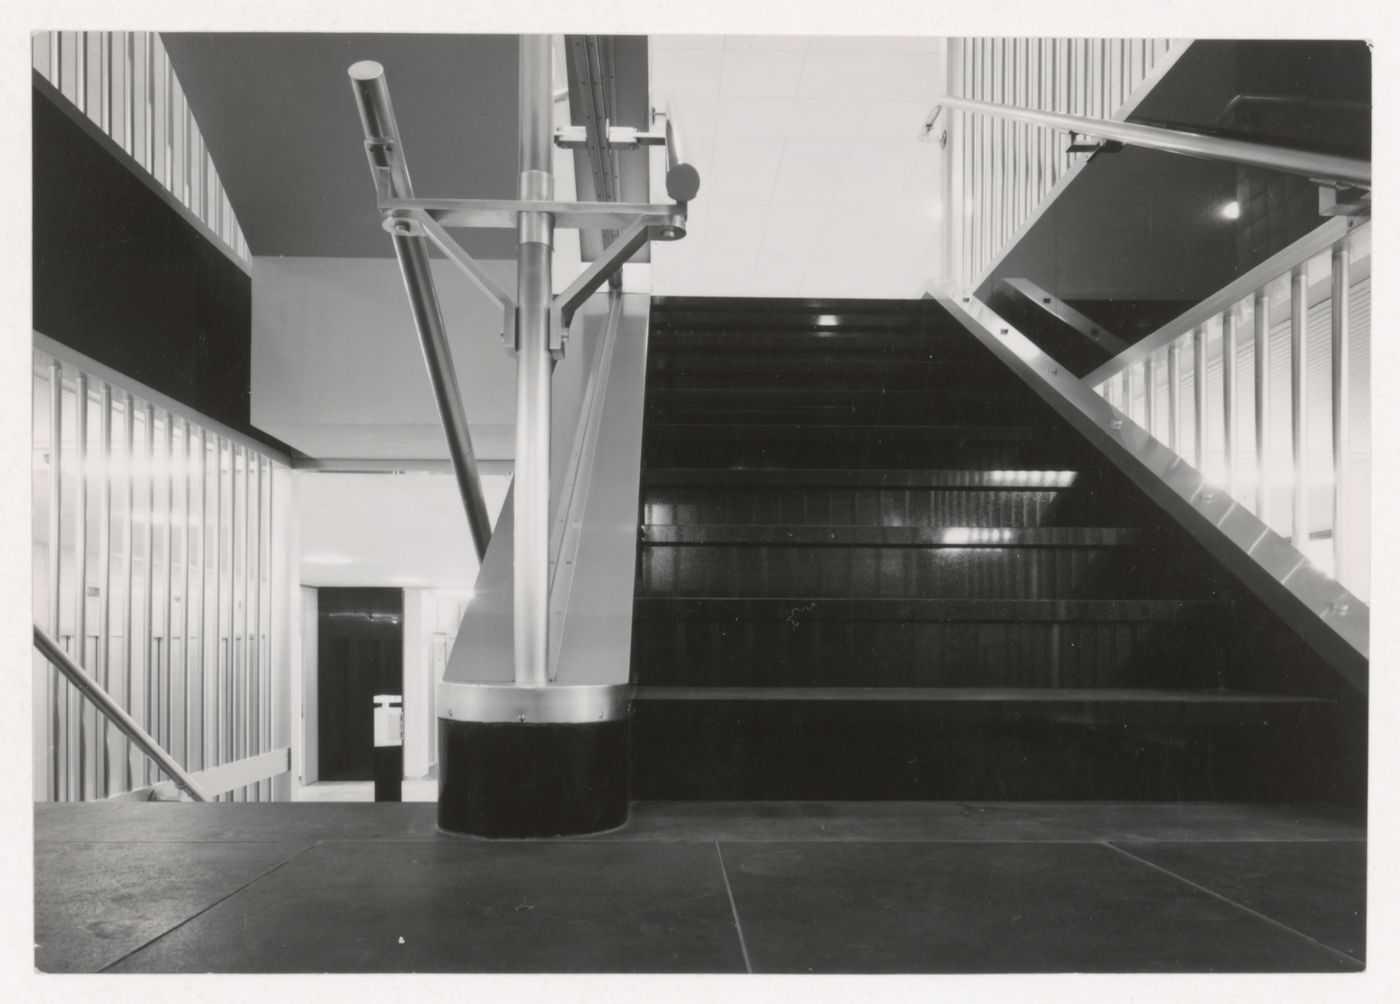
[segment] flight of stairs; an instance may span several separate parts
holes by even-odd
[[[632,795],[638,799],[1207,799],[1339,800],[1344,720],[1336,694],[1313,665],[1292,668],[1279,688],[1268,687],[1252,639],[1275,629],[1204,552],[933,301],[664,300],[655,303],[651,327],[633,645]]]

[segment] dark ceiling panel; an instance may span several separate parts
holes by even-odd
[[[162,38],[254,255],[357,257],[392,257],[391,244],[382,230],[364,153],[363,136],[346,71],[355,60],[372,59],[384,64],[417,196],[514,198],[517,182],[517,117],[518,41],[515,35],[301,34],[257,33],[162,33]],[[514,258],[515,238],[509,230],[457,232],[468,251],[482,258]]]

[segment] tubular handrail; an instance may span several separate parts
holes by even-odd
[[[204,802],[209,800],[203,789],[110,695],[61,649],[58,644],[36,623],[33,629],[33,643],[42,655],[63,674],[65,678],[164,772],[195,801]]]
[[[1074,132],[1124,144],[1204,159],[1220,160],[1305,176],[1313,180],[1369,190],[1372,186],[1370,161],[1208,135],[1182,130],[1066,114],[949,96],[939,98],[939,106],[1029,123],[1038,126]],[[936,107],[927,118],[930,123],[939,112]]]
[[[455,476],[478,560],[483,558],[491,537],[491,525],[443,318],[429,264],[427,239],[421,229],[405,221],[389,230],[402,273],[432,390],[443,426]],[[412,198],[412,186],[382,65],[368,60],[355,63],[348,69],[364,132],[366,153],[377,185],[387,182],[388,191],[396,198]]]

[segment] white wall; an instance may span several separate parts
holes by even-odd
[[[447,458],[446,447],[398,267],[395,259],[257,258],[253,260],[251,423],[314,457]],[[479,458],[508,460],[513,453],[514,361],[501,346],[501,312],[446,260],[435,260],[433,270],[464,403]],[[515,263],[491,261],[483,264],[503,288],[514,291]]]
[[[406,779],[424,777],[436,761],[437,726],[435,708],[436,685],[442,678],[452,643],[455,639],[466,604],[463,594],[420,589],[404,589],[404,651],[403,658],[404,736],[404,771]]]

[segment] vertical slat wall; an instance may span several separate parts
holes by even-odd
[[[234,443],[189,419],[36,350],[33,375],[33,616],[183,767],[198,771],[273,750],[272,723],[277,675],[271,666],[270,572],[274,530],[271,485],[278,461],[245,444]],[[34,799],[76,801],[107,797],[160,781],[148,760],[35,652],[33,666],[36,701]],[[269,800],[273,786],[267,781],[232,794],[240,800]]]
[[[250,251],[225,194],[157,32],[36,32],[32,37],[32,67],[104,131],[213,232],[239,259],[250,263]]]
[[[950,86],[954,95],[968,99],[1098,118],[1113,118],[1176,43],[1167,39],[1124,39],[1006,38],[955,39],[959,52]],[[965,289],[973,289],[1034,217],[1051,192],[1086,154],[1069,153],[1069,134],[987,115],[953,111],[955,201],[962,223],[954,250],[956,274]]]
[[[1352,231],[1342,242],[1275,278],[1218,316],[1095,387],[1096,392],[1194,465],[1210,482],[1229,493],[1276,532],[1292,541],[1317,566],[1362,600],[1369,598],[1371,438],[1370,413],[1370,224]],[[1163,369],[1175,353],[1179,378],[1155,403],[1156,420],[1148,428],[1142,388],[1145,368]],[[1299,370],[1294,365],[1294,302],[1305,305],[1298,346],[1303,356]],[[1342,311],[1334,312],[1334,285],[1348,291]],[[1267,332],[1262,359],[1258,355],[1260,331]],[[1196,366],[1196,345],[1204,345],[1202,366]],[[1175,429],[1162,418],[1168,413],[1177,416]],[[1120,384],[1132,389],[1126,400],[1120,399]],[[1204,376],[1197,394],[1197,373]]]

